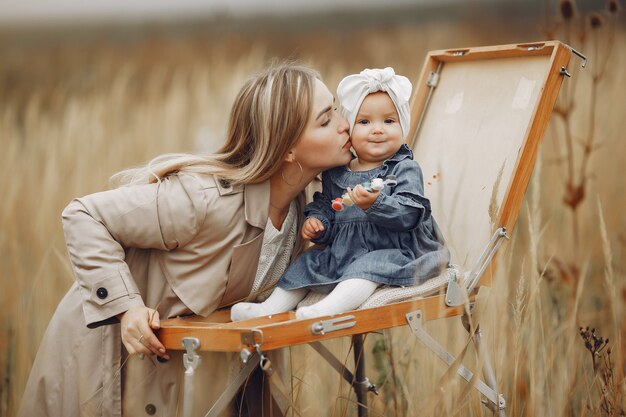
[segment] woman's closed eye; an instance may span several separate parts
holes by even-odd
[[[326,120],[320,125],[323,127],[327,127],[334,116],[337,109],[338,108],[334,108],[328,111]]]

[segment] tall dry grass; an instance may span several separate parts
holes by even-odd
[[[335,86],[341,77],[366,67],[394,66],[398,72],[417,78],[426,52],[432,49],[532,41],[543,38],[539,20],[492,19],[483,21],[441,20],[394,27],[374,26],[281,32],[210,34],[200,32],[177,38],[155,37],[114,42],[102,41],[13,45],[0,41],[0,180],[2,195],[0,206],[0,306],[0,415],[14,415],[40,340],[56,305],[72,281],[58,215],[71,198],[103,189],[111,173],[169,151],[211,151],[222,141],[231,100],[244,79],[275,56],[297,58],[319,69],[329,86]],[[624,329],[626,223],[623,214],[625,200],[622,183],[626,154],[624,107],[626,32],[618,23],[606,72],[601,81],[593,81],[595,45],[574,35],[569,41],[591,57],[588,71],[575,71],[576,87],[564,86],[566,121],[553,116],[514,236],[500,262],[493,288],[481,290],[476,313],[510,416],[576,416],[617,415],[624,407]],[[367,336],[368,378],[380,385],[381,396],[370,398],[370,415],[402,416],[433,415],[488,415],[477,393],[449,372],[405,327]],[[355,398],[349,387],[306,346],[291,349],[294,396],[300,415],[354,415]],[[467,367],[475,371],[482,364],[458,318],[427,323],[426,328],[456,354],[463,353]],[[566,159],[579,160],[590,131],[599,138],[585,166],[585,196],[573,211],[562,199],[569,182]],[[599,354],[595,370],[578,328],[589,325],[610,342]],[[339,339],[329,344],[342,358],[349,359],[349,340]],[[593,123],[588,116],[592,88],[595,93]],[[560,37],[556,20],[546,26]]]

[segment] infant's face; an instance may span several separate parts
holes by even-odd
[[[360,165],[371,168],[378,166],[396,153],[404,142],[399,117],[394,103],[386,92],[376,92],[367,96],[362,103],[356,118],[352,133],[352,146],[358,156]]]

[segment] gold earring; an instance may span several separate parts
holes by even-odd
[[[303,177],[303,168],[300,163],[296,160],[295,161],[296,163],[299,168],[300,172],[300,176],[299,180],[295,183],[289,183],[286,179],[284,173],[284,168],[285,167],[281,168],[281,177],[284,182],[288,185],[291,186],[295,186],[299,184],[302,181]]]

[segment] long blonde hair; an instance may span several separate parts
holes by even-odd
[[[312,69],[291,63],[280,63],[272,65],[246,82],[237,96],[231,110],[227,137],[225,143],[215,154],[209,155],[181,154],[164,154],[153,159],[145,166],[127,169],[113,175],[110,180],[114,184],[124,185],[154,183],[174,172],[183,171],[215,174],[234,184],[261,182],[270,178],[282,165],[284,155],[293,147],[304,130],[311,111],[315,79],[320,77],[318,73]]]

